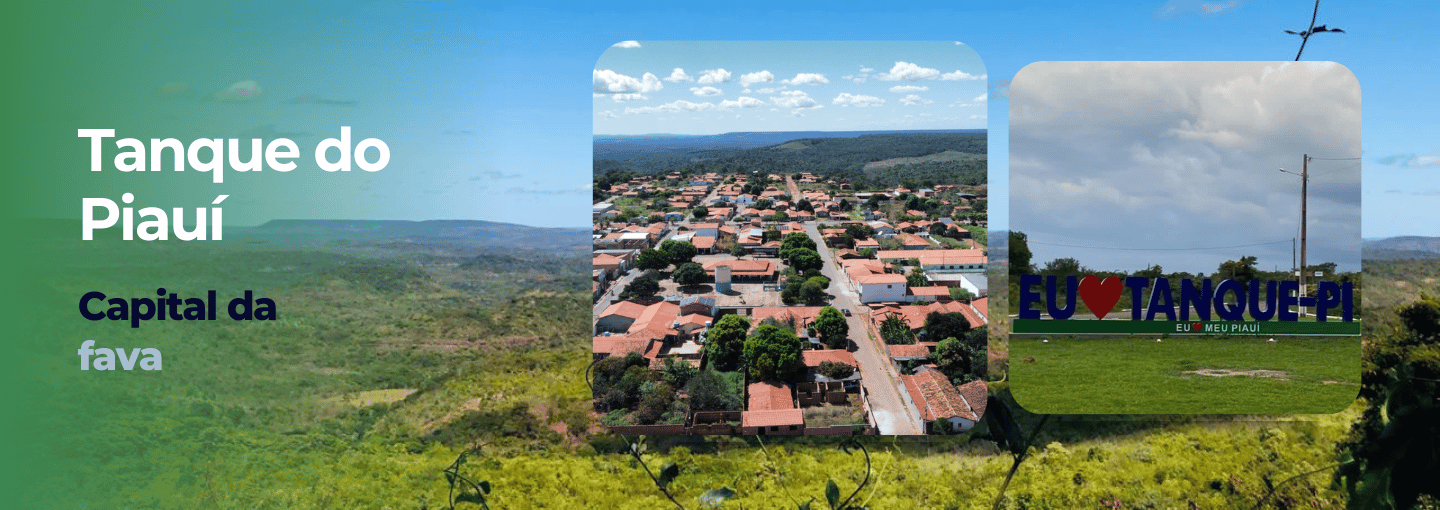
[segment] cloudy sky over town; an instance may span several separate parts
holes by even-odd
[[[598,60],[593,71],[594,127],[596,134],[714,134],[743,131],[965,129],[986,128],[988,99],[985,67],[974,50],[957,42],[714,42],[624,41],[611,46]]]
[[[1361,238],[1360,209],[1361,104],[1359,83],[1344,65],[1307,62],[1039,62],[1021,69],[1010,86],[1010,227],[1028,234],[1036,265],[1061,257],[1073,257],[1095,270],[1130,270],[1160,263],[1167,271],[1212,272],[1225,260],[1253,254],[1262,270],[1292,268],[1292,239],[1298,237],[1303,156],[1309,153],[1308,263],[1337,262],[1342,270],[1358,270]]]

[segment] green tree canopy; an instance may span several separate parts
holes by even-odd
[[[881,335],[886,344],[914,344],[916,341],[908,323],[901,315],[892,313],[888,315],[884,321],[882,321],[880,329]]]
[[[669,255],[663,251],[652,249],[644,249],[636,257],[636,267],[643,270],[662,270],[670,265]]]
[[[793,331],[766,324],[759,327],[754,335],[747,339],[744,344],[744,358],[748,365],[751,381],[790,381],[795,379],[802,369],[801,357],[802,343]]]
[[[799,232],[795,232],[789,234],[784,237],[780,248],[782,252],[796,248],[802,248],[814,251],[818,249],[816,243],[807,234]]]
[[[698,253],[697,249],[692,242],[671,239],[663,241],[659,247],[659,251],[667,254],[670,263],[677,266],[691,261]]]
[[[1218,280],[1231,279],[1236,280],[1246,284],[1257,277],[1257,270],[1255,266],[1257,258],[1253,256],[1243,256],[1238,260],[1231,260],[1221,263],[1213,277]]]
[[[629,299],[653,296],[660,291],[660,286],[658,280],[648,275],[643,275],[636,278],[624,288],[620,297],[623,299]]]
[[[787,251],[782,251],[782,256],[790,266],[798,272],[807,272],[813,270],[820,270],[823,266],[823,262],[818,253],[814,249],[797,248]]]
[[[750,322],[746,317],[736,314],[731,314],[723,316],[706,334],[707,359],[710,367],[720,371],[730,371],[737,370],[739,366],[746,336],[750,327]]]
[[[956,312],[947,313],[933,312],[926,316],[926,323],[924,329],[927,341],[938,341],[935,339],[960,338],[970,331],[972,326],[963,314]]]
[[[1034,272],[1031,265],[1032,261],[1032,253],[1028,246],[1028,242],[1026,234],[1012,230],[1009,234],[1009,272],[1012,281],[1018,281],[1018,276],[1026,274],[1031,274]]]
[[[1062,276],[1079,275],[1088,271],[1082,266],[1078,259],[1072,258],[1059,258],[1046,263],[1040,272],[1040,274]]]
[[[704,219],[708,217],[709,213],[709,209],[704,206],[698,206],[692,209],[692,216],[698,219]]]
[[[708,275],[701,264],[692,262],[688,262],[680,265],[671,275],[672,280],[678,284],[684,286],[688,286],[697,285],[705,281]]]
[[[924,287],[930,285],[930,281],[923,267],[919,267],[917,266],[910,271],[906,277],[908,287]]]
[[[849,325],[842,313],[837,309],[831,306],[827,306],[821,309],[814,322],[814,326],[822,342],[832,349],[845,349],[848,345],[848,339]]]
[[[690,378],[685,388],[689,396],[690,410],[695,411],[733,411],[743,409],[742,391],[739,384],[732,384],[730,378],[714,370],[707,369],[699,372]]]
[[[976,349],[954,337],[950,337],[940,341],[936,348],[934,356],[937,367],[953,382],[960,384],[979,378],[983,375],[986,360],[983,350]]]
[[[869,239],[875,230],[869,226],[862,223],[852,223],[845,226],[846,233],[850,235],[854,239],[858,240]]]

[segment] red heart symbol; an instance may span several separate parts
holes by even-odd
[[[1195,323],[1193,326],[1194,331],[1198,332],[1201,331],[1202,327],[1202,323]]]
[[[1113,276],[1101,280],[1092,275],[1083,277],[1079,284],[1079,292],[1082,299],[1098,319],[1103,319],[1114,307],[1120,298],[1123,290],[1123,284],[1120,278]]]

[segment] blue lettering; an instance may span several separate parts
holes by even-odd
[[[1153,287],[1147,309],[1146,320],[1153,321],[1158,312],[1166,314],[1166,320],[1174,321],[1176,316],[1174,306],[1171,288],[1166,278],[1157,278]]]

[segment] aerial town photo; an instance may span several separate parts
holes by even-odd
[[[626,42],[609,49],[596,64],[593,206],[593,362],[587,374],[597,415],[610,430],[628,434],[856,435],[952,434],[969,431],[986,411],[988,350],[986,82],[983,65],[972,49],[956,43],[763,43]]]

